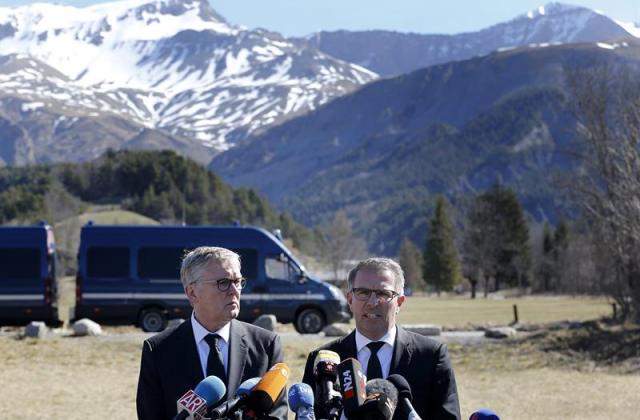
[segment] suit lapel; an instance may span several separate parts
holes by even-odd
[[[180,346],[179,350],[180,354],[176,360],[184,360],[186,364],[184,374],[190,387],[193,384],[198,384],[204,377],[200,363],[200,359],[196,344],[192,326],[190,319],[188,319],[178,327],[181,336],[179,340]],[[189,343],[186,347],[183,343]]]
[[[346,360],[348,358],[353,358],[357,360],[357,349],[355,337],[355,328],[351,333],[344,338],[338,345],[335,351],[342,356],[342,360]]]
[[[248,348],[245,341],[245,330],[242,324],[232,319],[230,329],[229,356],[229,361],[227,391],[227,396],[234,396],[242,380],[242,374],[247,356]]]
[[[396,338],[391,363],[389,374],[393,374],[397,373],[405,376],[408,372],[413,351],[413,341],[404,329],[399,326],[397,326]]]

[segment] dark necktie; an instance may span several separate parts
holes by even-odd
[[[206,372],[207,370],[207,376],[215,376],[221,379],[226,385],[226,376],[223,361],[222,354],[218,346],[218,340],[222,339],[219,335],[215,334],[209,334],[204,338],[208,345],[210,349],[208,358]]]
[[[367,366],[367,380],[375,379],[378,378],[382,379],[382,369],[377,353],[384,344],[384,342],[370,342],[367,346],[371,352]]]

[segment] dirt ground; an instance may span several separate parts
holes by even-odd
[[[640,327],[609,326],[602,323],[589,323],[583,329],[533,332],[527,337],[509,341],[487,342],[475,345],[449,344],[457,379],[463,418],[480,407],[488,407],[499,413],[503,419],[632,419],[640,410]],[[75,338],[62,331],[43,340],[19,338],[19,329],[6,329],[0,336],[0,418],[81,419],[96,418],[135,419],[135,397],[141,345],[145,335],[131,327],[106,327],[104,336]],[[284,340],[286,360],[292,370],[292,384],[300,380],[307,352],[326,340],[293,335]]]

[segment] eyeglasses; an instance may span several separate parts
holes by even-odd
[[[236,289],[239,290],[243,289],[246,285],[246,278],[241,277],[234,279],[228,278],[224,278],[216,280],[200,280],[196,282],[201,283],[215,283],[220,291],[224,292],[229,290],[232,283]]]
[[[368,301],[372,293],[374,293],[377,300],[380,301],[389,302],[401,294],[391,290],[384,290],[376,289],[376,290],[365,288],[352,288],[352,292],[356,299],[362,301]]]

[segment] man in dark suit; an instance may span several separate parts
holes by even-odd
[[[405,300],[404,291],[404,276],[401,268],[395,261],[385,258],[370,258],[359,263],[349,274],[347,299],[355,318],[356,329],[348,335],[323,346],[309,354],[304,373],[303,381],[315,388],[314,373],[314,361],[319,350],[330,350],[336,352],[342,360],[349,358],[355,358],[360,361],[368,379],[385,378],[392,374],[401,374],[408,382],[412,391],[413,405],[418,414],[423,420],[444,419],[461,419],[456,384],[446,345],[418,334],[407,331],[396,325],[396,316]],[[399,410],[396,410],[395,420],[407,420],[399,418]],[[320,415],[320,411],[316,406],[316,412]]]
[[[223,380],[227,389],[227,397],[233,397],[241,383],[248,379],[263,376],[268,369],[283,359],[282,346],[278,335],[252,325],[236,320],[240,309],[240,291],[247,282],[241,276],[239,255],[229,250],[215,247],[199,247],[186,255],[181,266],[181,279],[187,297],[193,308],[191,318],[174,329],[167,330],[146,340],[143,347],[137,396],[137,412],[140,419],[170,419],[176,415],[176,401],[187,391],[194,388],[206,376],[215,375]],[[273,418],[287,419],[287,403],[282,399],[270,414]]]

